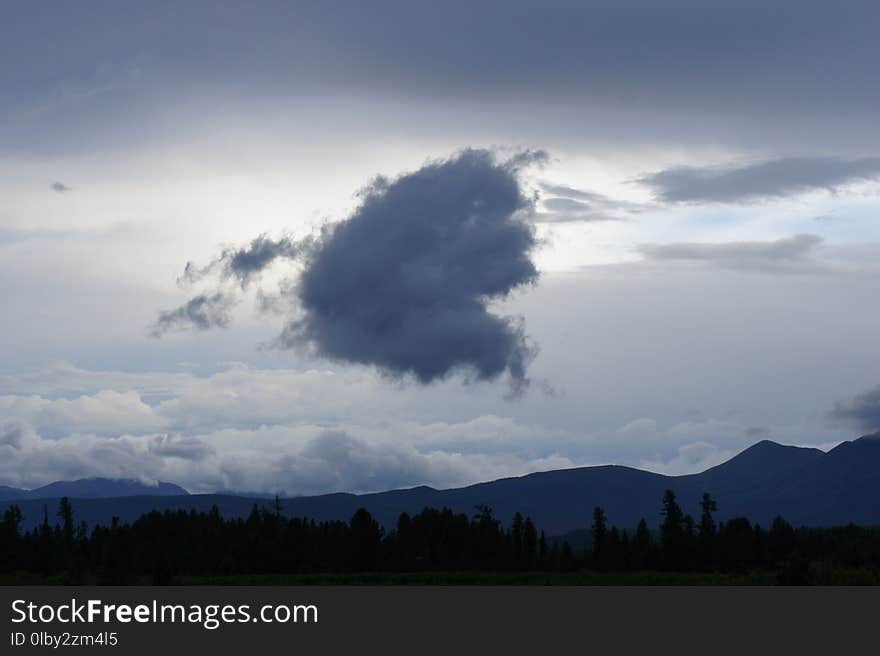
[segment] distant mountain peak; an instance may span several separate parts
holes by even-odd
[[[785,445],[765,439],[745,449],[729,460],[692,477],[700,477],[715,490],[719,491],[745,485],[753,485],[768,480],[786,472],[796,470],[826,455],[821,449]]]
[[[796,449],[803,449],[808,447],[801,447],[782,444],[769,439],[764,439],[743,450],[739,455],[751,452],[766,451],[778,451]]]
[[[360,495],[340,493],[282,499],[284,514],[325,521],[348,520],[358,508],[365,507],[387,528],[395,525],[401,512],[416,513],[426,507],[445,508],[471,516],[478,505],[488,505],[503,523],[519,511],[552,536],[589,525],[594,507],[601,506],[614,526],[632,528],[644,517],[653,527],[660,523],[660,499],[665,491],[672,488],[686,512],[698,513],[701,494],[708,492],[718,501],[718,520],[741,516],[766,524],[781,514],[795,525],[824,526],[854,522],[867,525],[880,525],[880,435],[875,434],[842,444],[826,453],[818,449],[783,445],[766,439],[753,445],[726,462],[696,475],[670,476],[619,466],[582,467],[537,473],[440,491],[426,486]],[[21,506],[28,529],[40,524],[44,505],[55,503],[59,496],[71,496],[77,517],[91,525],[110,522],[115,515],[129,522],[152,510],[196,509],[205,513],[215,504],[226,517],[246,517],[256,503],[272,509],[272,499],[211,494],[187,496],[184,489],[169,483],[149,485],[141,482],[107,479],[85,479],[52,484],[36,490],[0,489],[0,500]]]
[[[0,498],[52,498],[66,496],[73,498],[101,498],[139,496],[174,496],[189,495],[188,491],[178,485],[158,480],[155,484],[145,483],[135,479],[116,479],[97,477],[91,477],[69,481],[58,481],[30,490],[0,487]]]
[[[783,455],[800,453],[801,454],[811,454],[815,456],[825,452],[817,448],[782,444],[768,439],[764,439],[745,449],[732,458],[727,462],[732,462],[744,456],[775,454]]]
[[[880,432],[865,435],[851,441],[846,441],[842,442],[828,452],[829,457],[838,459],[843,458],[848,459],[852,459],[853,463],[858,463],[866,458],[874,457],[867,454],[873,454],[880,445]]]

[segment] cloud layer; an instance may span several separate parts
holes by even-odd
[[[687,166],[670,168],[640,177],[638,181],[652,188],[659,200],[672,203],[703,203],[707,202],[730,203],[744,203],[787,196],[798,193],[819,189],[834,191],[846,184],[880,178],[880,158],[866,158],[851,160],[827,157],[784,158],[738,166],[706,167]]]
[[[56,480],[95,476],[173,481],[196,493],[223,490],[309,494],[344,491],[374,491],[425,484],[444,488],[537,471],[619,461],[669,473],[688,473],[711,466],[764,436],[785,441],[803,433],[798,426],[755,428],[734,418],[721,420],[698,416],[671,423],[644,416],[605,432],[584,424],[567,431],[536,423],[532,412],[523,412],[519,419],[484,413],[452,418],[448,409],[437,409],[444,419],[429,420],[425,405],[435,405],[434,387],[396,390],[393,400],[383,398],[387,390],[379,378],[361,370],[337,374],[327,371],[259,370],[237,367],[203,378],[189,374],[104,372],[67,367],[27,379],[17,378],[14,386],[31,394],[0,394],[0,483],[30,488]],[[66,398],[57,395],[75,388],[78,395]]]
[[[809,258],[823,240],[820,236],[808,234],[801,234],[771,241],[707,243],[687,242],[641,245],[638,250],[648,260],[708,263],[725,268],[787,273],[816,271],[821,268]]]
[[[626,220],[648,209],[646,205],[613,198],[594,192],[561,185],[542,183],[540,187],[542,192],[542,211],[536,214],[536,221],[550,223],[613,221]]]

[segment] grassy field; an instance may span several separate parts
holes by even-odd
[[[228,576],[222,577],[177,577],[173,583],[179,585],[528,585],[551,586],[597,586],[620,585],[624,586],[727,585],[737,586],[750,585],[775,585],[777,576],[771,572],[760,572],[736,575],[706,573],[646,572],[607,572],[581,571],[564,573],[556,572],[433,572],[411,573],[361,573],[329,574]]]
[[[603,572],[591,570],[580,570],[571,572],[512,572],[508,571],[486,572],[462,571],[281,574],[250,574],[215,576],[173,576],[168,583],[173,586],[294,586],[307,585],[374,586],[441,585],[464,586],[495,586],[500,585],[533,586],[759,586],[790,585],[794,580],[775,570],[758,570],[736,573],[704,572],[642,571]],[[880,586],[880,570],[872,568],[853,569],[828,566],[820,563],[812,563],[795,582],[800,585],[869,586]],[[22,571],[0,575],[0,585],[69,585],[72,581],[62,573],[48,577]],[[101,581],[86,575],[75,582],[80,585],[100,585]],[[152,580],[145,577],[130,581],[130,585],[152,585]]]

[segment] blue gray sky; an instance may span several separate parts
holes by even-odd
[[[617,2],[356,2],[4,3],[0,19],[0,344],[0,483],[29,487],[66,477],[105,476],[174,481],[196,492],[221,489],[309,493],[418,485],[451,486],[545,469],[614,462],[674,473],[700,470],[761,439],[824,447],[880,428],[876,285],[880,250],[880,138],[875,127],[880,88],[879,7],[871,2]]]

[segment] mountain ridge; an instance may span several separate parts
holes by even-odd
[[[90,477],[68,481],[55,481],[33,489],[26,489],[0,485],[0,501],[17,498],[26,499],[54,498],[65,496],[72,498],[104,498],[146,495],[151,496],[185,496],[190,494],[187,490],[173,483],[157,481],[155,485],[146,484],[134,479],[118,479],[99,477]]]
[[[489,505],[499,519],[507,523],[515,511],[532,517],[536,525],[553,535],[588,526],[594,506],[603,506],[610,523],[623,527],[634,527],[642,517],[655,527],[660,521],[660,500],[665,490],[673,489],[685,511],[698,517],[700,497],[707,491],[717,499],[719,520],[741,515],[767,526],[779,513],[796,525],[824,525],[854,523],[880,526],[880,505],[873,501],[880,497],[880,439],[846,441],[826,453],[817,449],[782,445],[765,440],[751,446],[724,463],[695,474],[672,476],[619,465],[605,465],[548,471],[478,483],[458,488],[439,489],[423,486],[362,494],[334,493],[281,499],[284,514],[320,520],[348,520],[357,508],[366,507],[387,529],[394,526],[401,512],[416,513],[429,506],[473,514],[476,505]],[[79,518],[89,522],[108,522],[113,515],[127,522],[150,510],[208,510],[215,503],[225,516],[246,516],[255,504],[271,508],[273,501],[262,496],[237,494],[160,495],[138,494],[117,497],[83,498],[73,503]],[[4,504],[16,503],[22,507],[28,526],[42,517],[42,507],[52,499],[5,499]]]

